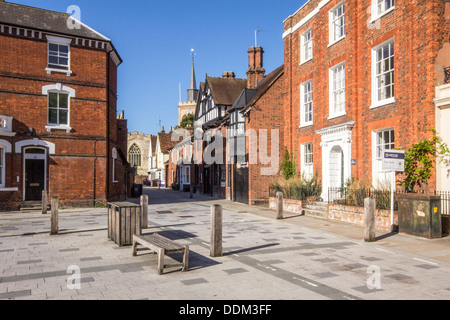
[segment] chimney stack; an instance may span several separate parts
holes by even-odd
[[[223,73],[222,78],[230,79],[234,79],[236,77],[234,72],[232,71],[227,71]]]
[[[257,87],[259,81],[263,79],[265,74],[265,70],[263,67],[263,54],[264,52],[262,47],[250,47],[248,51],[249,64],[249,68],[247,72],[247,86],[249,89],[253,89]]]

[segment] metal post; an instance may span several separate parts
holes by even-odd
[[[57,197],[52,197],[51,202],[51,233],[49,234],[53,235],[57,235],[58,233],[59,228],[58,225],[58,219],[59,201]]]
[[[276,219],[283,219],[283,194],[282,192],[278,192],[276,193],[277,205],[277,215]]]
[[[218,257],[222,256],[222,207],[219,205],[213,205],[211,208],[211,232],[210,255],[212,257]]]

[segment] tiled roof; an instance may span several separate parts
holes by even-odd
[[[231,78],[207,77],[207,81],[216,105],[224,105],[231,106],[235,101],[238,97],[242,91],[247,85],[247,79]]]

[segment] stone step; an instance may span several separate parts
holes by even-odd
[[[26,202],[20,207],[20,211],[41,211],[42,209],[42,203],[39,201],[28,201],[30,202]],[[47,209],[50,210],[50,205],[49,206],[48,204]]]

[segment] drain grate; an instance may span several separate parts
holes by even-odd
[[[173,212],[171,211],[166,210],[168,211],[155,211],[156,214],[173,214]]]

